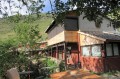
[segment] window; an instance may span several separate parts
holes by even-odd
[[[100,57],[101,55],[101,46],[99,45],[94,45],[96,46],[92,46],[92,56],[96,56]]]
[[[119,55],[119,51],[118,46],[117,44],[113,44],[114,55],[117,56]]]
[[[86,46],[88,47],[82,47],[82,52],[83,56],[90,56],[90,46]]]
[[[112,56],[113,55],[112,52],[112,44],[106,44],[106,50],[107,54],[106,52],[107,56]]]
[[[64,20],[65,26],[65,30],[72,30],[77,31],[78,29],[78,19],[76,18],[68,18]]]
[[[119,56],[119,48],[117,43],[112,43],[110,44],[106,44],[106,55],[109,56]]]

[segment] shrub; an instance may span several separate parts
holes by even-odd
[[[11,39],[4,41],[0,42],[0,76],[4,76],[6,71],[11,68],[16,67],[20,70],[23,65],[24,65],[26,68],[28,64],[28,60],[27,57],[23,54],[14,54],[17,52],[12,51],[11,53],[10,48],[15,46],[16,45],[16,41],[12,39]]]

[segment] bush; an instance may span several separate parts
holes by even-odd
[[[60,65],[59,63],[60,72],[63,71],[65,71],[65,61],[61,61]]]
[[[40,71],[42,71],[41,74],[43,74],[43,75],[48,77],[49,75],[50,74],[55,72],[57,65],[54,61],[50,60],[50,58],[46,58],[43,62],[44,66],[43,69],[42,67]]]
[[[29,61],[28,61],[27,57],[23,54],[14,54],[17,52],[12,51],[11,53],[10,48],[12,47],[16,47],[15,44],[16,46],[16,41],[14,39],[10,39],[5,41],[0,42],[0,76],[4,76],[7,70],[11,68],[15,67],[19,68],[17,69],[19,70],[23,69],[20,67],[24,66],[27,67]]]
[[[16,50],[17,46],[15,45],[17,45],[17,41],[13,40],[15,39],[11,39],[9,40],[8,40],[0,42],[0,77],[6,76],[5,75],[6,71],[9,69],[16,67],[19,71],[19,72],[23,71],[27,71],[30,70],[36,72],[30,76],[34,79],[36,77],[40,76],[44,76],[45,78],[49,76],[48,75],[54,72],[56,68],[54,67],[58,65],[53,61],[48,58],[45,58],[38,56],[40,55],[30,56],[32,57],[26,56],[25,52],[20,53],[15,51],[13,51],[12,52],[10,48],[12,48],[12,51],[13,49]],[[36,64],[31,64],[30,62],[34,60],[38,61],[37,62]],[[44,67],[51,67],[48,69],[41,69]],[[25,77],[22,77],[22,79],[25,79],[26,75]],[[40,60],[38,59],[43,59],[42,58],[45,60]]]

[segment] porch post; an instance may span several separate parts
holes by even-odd
[[[64,47],[65,59],[65,71],[67,68],[67,60],[66,49],[66,42],[64,43]]]
[[[53,53],[52,52],[52,46],[51,49],[51,58]]]
[[[56,47],[56,57],[58,60],[58,44]]]
[[[102,55],[104,64],[103,67],[104,65],[104,72],[108,70],[108,65],[106,63],[106,55],[107,57],[106,50],[106,43],[104,41],[104,49],[103,47],[104,53],[103,51],[104,57]]]
[[[80,34],[78,32],[78,66],[79,68],[81,63],[80,62],[80,54],[81,50],[80,43]]]

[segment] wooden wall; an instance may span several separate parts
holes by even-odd
[[[50,45],[57,44],[57,43],[65,41],[64,32],[63,30],[61,33],[57,34],[48,40],[48,47]]]
[[[54,31],[54,36],[52,36],[52,37],[48,39],[48,45],[51,45],[59,43],[64,41],[67,42],[77,42],[78,40],[78,31],[61,31],[61,32],[56,34]],[[48,35],[49,35],[49,34],[48,33]]]
[[[113,71],[111,70],[117,71],[115,70],[119,71],[118,70],[120,71],[120,62],[119,64],[120,60],[120,57],[119,56],[117,57],[110,57],[104,58],[105,62],[104,60],[105,64],[105,71]]]
[[[48,46],[51,45],[61,42],[63,42],[65,40],[64,36],[65,38],[64,34],[64,30],[63,26],[65,25],[59,24],[57,25],[51,29],[48,33]]]
[[[68,42],[77,42],[78,40],[78,31],[65,31],[65,41]]]

